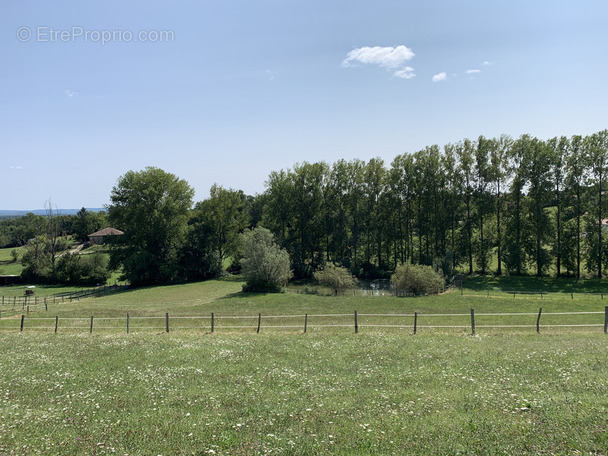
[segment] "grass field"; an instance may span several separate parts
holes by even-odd
[[[125,331],[127,312],[131,318],[132,331],[156,332],[164,330],[164,316],[169,312],[175,329],[183,328],[200,333],[209,332],[211,312],[215,314],[217,331],[224,331],[224,327],[242,324],[250,331],[256,328],[258,313],[263,315],[262,331],[275,326],[296,326],[282,329],[295,334],[302,332],[305,314],[310,315],[308,329],[321,331],[321,325],[353,325],[353,312],[357,311],[362,332],[372,325],[399,326],[413,326],[413,312],[419,313],[418,324],[421,330],[428,326],[463,326],[452,330],[463,335],[470,332],[470,309],[475,309],[477,330],[481,332],[498,331],[487,326],[506,325],[528,326],[517,331],[535,332],[537,315],[541,307],[543,313],[541,325],[597,325],[593,327],[580,326],[569,330],[601,332],[604,321],[604,308],[608,303],[608,295],[601,296],[602,283],[597,281],[580,281],[572,294],[564,291],[575,289],[566,282],[561,290],[552,282],[536,281],[537,289],[549,294],[510,294],[506,290],[533,291],[532,280],[506,278],[486,287],[478,278],[467,281],[462,290],[456,289],[439,296],[412,298],[400,298],[392,296],[367,296],[346,294],[340,297],[300,294],[298,286],[293,286],[284,294],[249,294],[240,292],[242,284],[240,277],[230,277],[222,280],[128,290],[102,297],[67,303],[49,301],[46,312],[43,305],[31,306],[27,319],[46,318],[34,324],[27,324],[25,328],[40,327],[49,331],[54,329],[56,315],[61,321],[60,330],[84,331],[89,328],[88,320],[92,316],[104,323],[95,325],[96,330]],[[76,290],[72,288],[39,287],[36,292],[40,303],[45,295],[50,298],[53,293]],[[11,308],[9,294],[2,309],[4,316],[18,316],[24,313],[22,307]],[[0,322],[0,330],[19,330],[19,321],[2,318]],[[24,286],[11,286],[2,291],[23,296]],[[561,326],[552,326],[542,331],[557,332]],[[246,317],[250,319],[231,320],[227,317]],[[323,331],[339,331],[343,329],[335,327]],[[527,314],[523,315],[503,315],[506,313]],[[149,321],[138,320],[148,316]],[[352,327],[342,332],[352,332]],[[69,321],[72,317],[81,321]],[[328,314],[332,317],[317,317]],[[570,315],[573,311],[581,314]]]
[[[20,258],[26,250],[22,247],[14,249],[15,248],[4,248],[0,249],[0,274],[13,275],[18,275],[22,273],[23,268],[20,261],[14,262],[11,252],[16,249]]]
[[[470,307],[480,313],[531,312],[530,322],[541,305],[544,312],[601,311],[597,314],[547,316],[547,322],[603,322],[604,302],[600,294],[603,283],[579,283],[573,295],[551,283],[536,282],[543,290],[526,283],[525,291],[553,291],[546,295],[510,295],[510,278],[487,287],[481,278],[466,282],[463,288],[436,297],[400,298],[385,296],[317,296],[296,293],[297,287],[284,294],[262,295],[240,293],[242,281],[234,277],[224,280],[132,290],[33,310],[27,315],[25,332],[19,332],[19,313],[0,319],[0,343],[3,349],[0,373],[0,454],[242,455],[259,454],[309,455],[314,454],[608,454],[608,367],[606,363],[608,340],[601,327],[545,328],[537,335],[534,328],[485,329],[482,324],[496,318],[479,316],[480,327],[473,338],[467,328],[424,329],[414,336],[410,328],[380,328],[365,325],[370,322],[383,323],[387,320],[370,314],[442,313],[442,322],[467,324]],[[221,316],[329,314],[342,315],[350,324],[354,308],[361,314],[359,335],[349,327],[310,328],[306,335],[301,328],[273,328],[274,320],[255,334],[255,320],[242,329],[224,329]],[[179,322],[178,316],[217,316],[216,333],[210,334],[207,320],[194,320],[193,327],[164,332],[163,317],[167,311]],[[158,328],[138,328],[136,317],[156,317]],[[87,323],[90,316],[109,319],[91,335]],[[134,317],[131,335],[120,328],[127,312]],[[54,316],[59,316],[60,330],[53,335]],[[328,321],[343,321],[341,317],[328,317]],[[520,317],[502,317],[511,322]]]
[[[605,454],[608,447],[606,340],[602,335],[505,336],[471,337],[448,335],[408,336],[378,333],[361,335],[289,335],[157,336],[0,335],[4,354],[0,375],[0,453],[5,454],[140,454],[144,455],[205,454],[247,455],[254,454]]]

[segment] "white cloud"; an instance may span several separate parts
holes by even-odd
[[[487,61],[482,62],[482,65],[487,66],[491,65],[492,64],[491,62],[486,60]]]
[[[342,66],[347,67],[351,66],[355,63],[368,64],[375,64],[388,69],[396,69],[403,66],[406,62],[412,59],[415,55],[413,51],[404,45],[400,45],[395,47],[382,47],[378,46],[357,48],[349,52],[346,59],[342,62]]]
[[[9,166],[9,169],[16,170],[21,170],[22,168],[22,166]]]
[[[465,72],[468,74],[476,74],[481,73],[481,70],[477,69],[470,69]]]
[[[447,75],[444,71],[433,76],[432,79],[433,82],[437,82],[442,81],[447,79]]]
[[[75,92],[70,89],[66,89],[64,92],[66,96],[70,97],[70,98],[78,94],[78,92]]]
[[[415,77],[414,68],[408,66],[400,70],[395,71],[393,74],[394,77],[396,77],[404,79],[411,79]]]

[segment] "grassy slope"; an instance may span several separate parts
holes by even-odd
[[[0,273],[8,275],[20,275],[23,268],[20,262],[14,263],[11,255],[11,251],[15,248],[2,248],[0,251]],[[25,249],[22,247],[16,249],[20,256],[24,253]]]
[[[600,283],[594,281],[578,282],[575,294],[561,292],[542,295],[509,294],[499,289],[512,290],[517,284],[523,284],[522,290],[557,290],[556,279],[546,283],[535,280],[505,278],[500,281],[485,278],[468,280],[463,290],[453,290],[440,296],[412,298],[399,298],[391,296],[355,296],[347,294],[339,297],[298,294],[294,288],[283,294],[248,294],[240,292],[242,283],[237,276],[228,279],[178,285],[133,289],[103,297],[67,303],[48,301],[48,312],[42,306],[32,307],[28,317],[58,317],[62,319],[78,317],[82,319],[108,317],[121,320],[107,321],[98,327],[124,327],[127,312],[132,317],[157,317],[154,327],[162,331],[164,323],[161,319],[168,312],[172,318],[187,316],[210,317],[212,311],[216,317],[216,329],[221,330],[223,326],[241,324],[256,327],[258,312],[264,316],[279,315],[310,315],[309,324],[353,324],[353,310],[359,311],[359,325],[380,324],[412,325],[412,317],[387,318],[371,316],[366,314],[408,314],[419,313],[418,325],[461,325],[467,327],[470,323],[469,311],[472,307],[478,315],[476,322],[480,331],[484,325],[526,324],[534,326],[539,308],[543,309],[542,324],[602,324],[604,305],[608,303],[608,294],[605,300],[598,294],[582,294],[579,290],[598,291],[602,288]],[[204,332],[209,329],[210,321],[194,320],[177,322],[177,327],[187,327]],[[298,318],[264,319],[264,325],[303,325],[303,316]],[[527,312],[529,316],[484,316],[478,314]],[[558,312],[599,312],[595,314],[573,316],[549,315]],[[4,305],[5,315],[22,314],[22,309]],[[223,316],[252,316],[249,320],[228,321]],[[427,317],[426,314],[461,314],[456,317]],[[313,317],[320,314],[343,314],[343,317],[321,318]],[[50,295],[52,288],[36,290],[40,300],[44,294]],[[12,327],[18,323],[0,320],[0,328]],[[563,282],[561,290],[574,289],[573,282]],[[75,326],[88,327],[86,323],[79,321]],[[49,329],[54,327],[54,322],[45,322]],[[490,288],[481,282],[492,280]],[[15,294],[22,295],[23,291],[16,287]],[[133,321],[133,330],[138,328],[138,323]],[[151,325],[140,323],[139,327],[147,327]],[[470,331],[465,328],[459,332]],[[301,328],[292,331],[300,332]]]
[[[3,359],[0,374],[0,454],[305,454],[571,454],[578,452],[603,455],[608,449],[608,427],[605,415],[608,405],[608,372],[604,367],[608,340],[599,328],[575,332],[512,330],[504,333],[481,329],[476,337],[465,336],[468,330],[426,330],[413,337],[410,331],[364,327],[358,336],[351,329],[331,328],[303,335],[301,329],[250,331],[219,330],[211,336],[206,329],[163,333],[161,317],[159,330],[105,333],[102,328],[90,336],[85,328],[69,331],[63,326],[67,317],[150,315],[233,315],[324,313],[383,313],[426,312],[465,313],[473,306],[478,311],[536,311],[540,305],[549,310],[604,310],[600,295],[553,294],[548,296],[509,295],[493,289],[490,295],[478,281],[439,297],[409,298],[347,296],[337,297],[296,294],[263,295],[241,294],[239,279],[139,289],[73,303],[53,304],[48,313],[38,309],[33,315],[59,315],[62,328],[57,335],[32,330],[0,332]],[[3,318],[0,323],[18,325],[18,319]],[[493,288],[511,287],[508,281]]]
[[[134,336],[82,336],[0,335],[4,358],[0,378],[0,451],[4,454],[223,454],[230,455],[273,454],[581,454],[604,454],[608,446],[607,408],[608,374],[605,368],[606,339],[601,335],[522,336],[518,337],[407,336],[376,333],[359,335],[312,335]]]

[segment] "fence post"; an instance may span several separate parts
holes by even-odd
[[[537,318],[536,327],[537,333],[540,333],[540,330],[539,325],[542,312],[542,306],[539,310],[538,316]]]
[[[257,329],[256,333],[259,333],[261,325],[261,313],[259,313],[258,318],[258,322]]]
[[[91,316],[90,325],[90,332],[92,335],[93,327],[93,316]]]
[[[56,316],[55,327],[55,331],[53,332],[57,333],[58,327],[58,316]]]
[[[417,332],[417,326],[418,312],[415,312],[414,317],[414,336]]]
[[[307,331],[307,323],[308,315],[306,312],[305,316],[304,329],[304,330],[305,335]]]
[[[127,313],[127,326],[126,331],[127,329],[127,333],[128,335],[130,330],[129,325],[129,313]]]
[[[573,301],[573,292],[571,292],[571,298]]]
[[[22,314],[21,319],[20,332],[23,332],[24,326],[24,321],[25,315]]]
[[[214,331],[214,314],[212,311],[211,316],[211,333],[215,332]]]
[[[48,306],[46,296],[45,298],[45,302],[44,300],[45,304],[45,311],[48,311]]]
[[[166,313],[166,332],[169,333],[169,313]]]
[[[359,333],[358,332],[358,319],[357,312],[355,309],[354,314],[354,318],[355,330],[355,334]]]
[[[608,306],[605,306],[605,310],[604,327],[604,333],[606,334],[608,331]]]
[[[471,322],[472,334],[474,337],[475,333],[475,322],[474,313],[474,309],[470,308]]]

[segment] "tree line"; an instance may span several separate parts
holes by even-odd
[[[459,269],[465,272],[580,276],[587,273],[601,277],[608,264],[606,242],[606,174],[608,170],[608,129],[588,136],[558,137],[543,141],[532,136],[466,139],[440,147],[433,145],[416,152],[399,155],[389,164],[380,159],[295,164],[293,168],[269,173],[264,193],[251,197],[240,191],[213,185],[208,198],[192,206],[192,190],[186,182],[153,168],[123,176],[112,193],[109,214],[110,220],[139,240],[122,238],[131,247],[147,238],[150,243],[137,247],[141,253],[157,250],[168,230],[181,241],[166,241],[177,246],[157,258],[140,258],[135,264],[154,277],[146,277],[144,282],[164,281],[176,276],[188,279],[198,279],[218,275],[231,258],[233,269],[238,270],[242,254],[239,233],[259,225],[269,228],[279,245],[288,251],[295,277],[310,277],[328,262],[343,266],[359,277],[389,277],[398,265],[407,263],[431,266],[449,276]],[[154,210],[136,209],[146,216],[141,221],[146,230],[161,230],[142,236],[128,224],[138,216],[130,211],[140,204],[129,200],[126,195],[140,195],[142,190],[135,187],[158,179],[158,188],[147,201],[153,201]],[[124,264],[130,255],[123,244],[114,264]],[[169,200],[183,197],[179,204],[164,209],[171,187],[176,192]],[[164,212],[166,219],[178,224],[170,227],[150,217]],[[158,261],[158,267],[150,267],[152,261]],[[138,177],[145,182],[134,185]]]
[[[588,136],[558,137],[544,141],[532,136],[467,139],[441,147],[433,145],[411,154],[398,155],[389,165],[377,157],[366,162],[359,160],[297,164],[291,169],[271,173],[266,183],[266,192],[259,196],[262,209],[262,223],[270,228],[290,254],[296,275],[307,276],[327,262],[341,263],[359,276],[384,276],[400,264],[409,263],[433,266],[447,274],[461,266],[467,273],[525,274],[545,275],[549,273],[579,277],[585,272],[601,277],[608,263],[608,250],[606,246],[606,181],[608,169],[608,129]]]
[[[531,136],[466,139],[443,146],[433,145],[413,153],[401,154],[388,163],[380,159],[295,164],[292,168],[269,173],[263,193],[253,196],[214,184],[207,199],[193,204],[193,191],[187,182],[156,167],[121,175],[111,193],[106,223],[126,233],[112,240],[110,268],[121,267],[127,279],[136,284],[160,283],[175,280],[197,280],[219,276],[225,269],[239,271],[243,254],[243,233],[260,225],[270,230],[278,245],[288,252],[294,277],[310,277],[327,264],[341,265],[358,277],[387,278],[402,264],[427,265],[449,277],[456,271],[515,275],[524,274],[570,276],[593,275],[601,278],[608,266],[606,181],[608,172],[608,129],[586,136],[559,137],[543,140]],[[21,243],[33,233],[20,236]],[[79,213],[81,225],[87,217]]]

